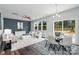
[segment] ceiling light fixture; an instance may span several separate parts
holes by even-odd
[[[21,17],[29,19],[30,20],[32,19],[28,16],[24,15]]]
[[[31,17],[30,17],[26,15],[22,15],[18,13],[14,12],[10,14],[14,15],[19,16],[23,18],[27,18],[27,19],[31,20]]]
[[[61,17],[60,16],[58,13],[58,5],[56,3],[55,7],[56,5],[56,12],[54,16],[53,17],[53,18],[57,17]]]

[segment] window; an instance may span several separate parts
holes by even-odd
[[[20,23],[21,29],[23,29],[23,22]]]
[[[63,25],[64,33],[68,34],[72,34],[71,35],[75,33],[75,20],[65,20],[64,22],[63,20]]]
[[[64,21],[60,21],[54,22],[54,30],[55,32],[59,32],[63,31],[64,34],[71,35],[75,34],[75,20],[62,20]],[[62,25],[62,23],[63,23],[63,24]]]
[[[47,30],[47,22],[45,21],[43,21],[43,30]]]
[[[34,22],[34,30],[47,30],[47,22],[45,21],[41,21],[37,22]]]
[[[38,27],[39,30],[41,30],[41,22],[39,22]]]
[[[18,22],[17,25],[17,29],[20,29],[20,22]]]
[[[18,22],[17,25],[17,29],[23,29],[23,22]]]
[[[57,32],[62,31],[62,21],[59,21],[54,23],[55,26],[54,31]]]
[[[37,30],[37,23],[34,24],[34,29]]]

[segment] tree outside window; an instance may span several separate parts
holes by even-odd
[[[37,24],[35,24],[35,30],[37,30]]]
[[[75,33],[75,20],[67,20],[63,21],[64,32],[66,33],[70,33],[71,34]]]
[[[38,29],[41,30],[41,22],[39,22]]]
[[[45,21],[43,21],[43,30],[47,30],[47,22]]]
[[[55,27],[54,30],[55,32],[62,31],[62,21],[59,21],[54,23]]]
[[[58,21],[54,23],[54,31],[57,32],[61,32],[62,30],[63,29],[63,33],[66,34],[72,35],[75,34],[75,20],[64,20],[62,21]],[[63,23],[63,24],[62,25],[62,23]],[[63,27],[63,28],[62,28],[62,27]]]

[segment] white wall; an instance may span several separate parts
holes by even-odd
[[[79,18],[78,16],[76,23],[76,33],[75,37],[76,35],[76,40],[75,40],[77,45],[78,43],[79,45]]]
[[[76,37],[75,42],[79,43],[79,38],[78,40],[79,36],[79,23],[78,25],[79,19],[79,7],[75,8],[72,8],[74,9],[69,10],[59,13],[61,16],[60,18],[54,18],[53,20],[53,15],[52,15],[45,17],[41,18],[31,22],[31,30],[34,30],[33,23],[34,25],[34,22],[38,21],[42,20],[41,21],[45,19],[47,20],[47,32],[46,30],[47,36],[50,32],[52,36],[53,32],[53,22],[59,20],[72,20],[72,19],[76,20]],[[43,30],[42,32],[44,32]]]
[[[44,30],[45,31],[41,30],[41,32],[48,34],[51,33],[52,36],[53,34],[52,35],[53,31],[53,19],[50,17],[44,17],[46,18],[42,18],[37,20],[33,20],[31,23],[31,30],[34,31],[34,22],[46,21],[47,23],[47,30],[46,31]],[[51,20],[52,20],[52,21],[51,22]]]

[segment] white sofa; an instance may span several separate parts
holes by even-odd
[[[16,38],[17,38],[20,39],[18,38],[22,39],[23,34],[26,34],[26,31],[15,31],[15,34]]]
[[[15,33],[15,40],[17,40],[17,42],[13,43],[12,44],[12,49],[10,50],[14,51],[18,49],[20,49],[31,45],[42,41],[46,39],[42,38],[42,34],[43,33],[39,32],[38,33],[33,31],[29,33],[29,35],[26,34],[27,35],[22,35],[26,33],[24,32],[26,31],[20,32],[22,31],[18,32],[20,31],[16,32]],[[22,40],[19,39],[21,38],[17,38],[17,36],[21,36],[22,38]],[[37,38],[33,36],[38,36],[38,38]]]
[[[12,49],[11,50],[13,51],[26,47],[31,45],[42,41],[46,39],[42,38],[35,38],[29,35],[22,36],[23,39],[22,40],[18,40],[17,42],[12,44]]]
[[[26,31],[15,31],[15,35],[18,36],[22,36],[20,35],[26,34]]]
[[[40,31],[32,31],[28,33],[32,35],[31,36],[35,37],[42,38],[42,32]]]

